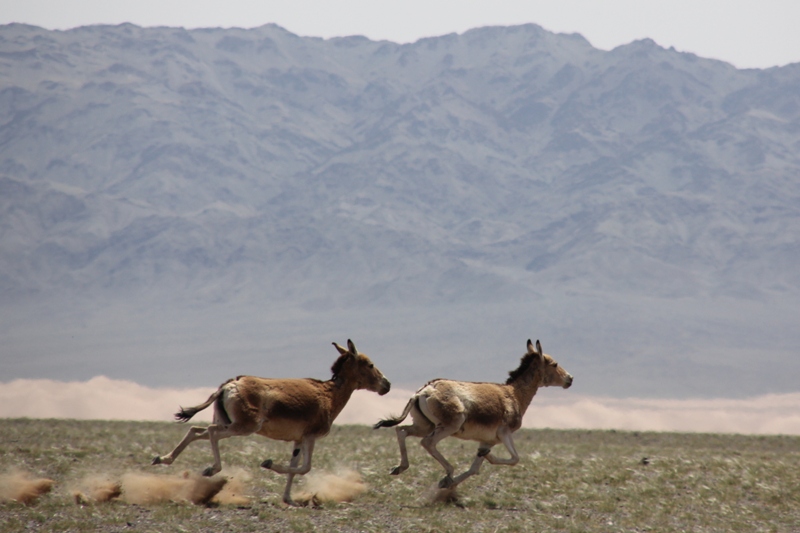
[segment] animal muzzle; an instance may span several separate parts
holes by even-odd
[[[377,391],[380,396],[384,395],[389,392],[389,391],[391,387],[391,383],[385,378],[384,377],[381,381],[378,391]]]
[[[564,380],[563,388],[566,389],[570,388],[573,382],[573,377],[570,375],[568,375]]]

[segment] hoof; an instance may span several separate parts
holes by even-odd
[[[273,464],[273,460],[272,459],[268,459],[268,460],[263,461],[260,466],[263,468],[267,469],[271,469],[271,468]],[[286,502],[287,504],[289,503],[287,502]]]
[[[214,467],[208,467],[202,472],[202,476],[206,477],[210,477],[212,476],[216,473],[214,469]]]
[[[152,460],[151,465],[155,465],[162,464],[162,461],[160,456],[157,456]]]
[[[390,474],[391,475],[395,476],[398,475],[404,471],[398,466],[393,469]]]
[[[441,479],[438,485],[439,489],[446,489],[451,487],[454,483],[454,481],[452,477],[448,475]]]

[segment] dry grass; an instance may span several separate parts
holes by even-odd
[[[484,466],[480,474],[461,485],[457,494],[444,494],[433,488],[442,475],[441,467],[410,439],[411,468],[398,478],[387,475],[399,459],[394,432],[358,426],[334,427],[331,435],[317,444],[311,476],[295,480],[298,494],[305,493],[316,506],[288,509],[279,501],[286,478],[258,467],[265,458],[288,462],[291,446],[257,437],[222,441],[225,484],[209,505],[193,505],[191,495],[133,502],[133,488],[126,489],[126,479],[191,479],[212,462],[208,443],[193,443],[172,467],[148,466],[152,457],[169,451],[183,435],[186,426],[159,423],[5,419],[0,437],[0,476],[55,480],[52,490],[24,504],[7,499],[0,503],[1,531],[303,531],[538,531],[613,532],[617,531],[782,532],[800,531],[800,437],[756,437],[724,435],[532,430],[520,430],[516,440],[522,459],[517,467]],[[448,439],[440,448],[461,470],[467,468],[475,452],[474,444]],[[345,491],[350,503],[334,503],[321,497],[326,489]]]

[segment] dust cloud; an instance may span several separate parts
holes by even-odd
[[[117,479],[108,474],[91,474],[79,481],[72,490],[72,496],[77,504],[84,505],[119,500],[129,504],[146,505],[169,502],[192,503],[196,505],[216,504],[243,506],[251,504],[251,496],[246,486],[251,477],[242,469],[219,474],[210,478],[187,472],[179,475],[161,475],[138,472],[126,472]]]
[[[800,393],[767,395],[742,399],[652,399],[630,398],[625,399],[583,396],[567,391],[545,389],[538,392],[526,414],[522,426],[531,428],[647,430],[662,431],[800,435],[800,414],[796,408],[800,401]],[[179,406],[195,405],[205,400],[215,388],[169,389],[150,388],[135,383],[99,376],[85,382],[63,382],[51,380],[17,380],[0,384],[0,417],[58,418],[124,420],[154,420],[171,421]],[[394,389],[384,396],[365,391],[356,391],[348,404],[336,420],[337,424],[373,424],[380,419],[402,411],[413,391]],[[210,422],[213,410],[209,408],[197,415],[193,420]]]
[[[196,474],[186,473],[182,475],[161,475],[133,472],[122,475],[122,498],[126,503],[144,505],[167,502],[189,502],[199,505],[205,505],[211,502],[212,498],[219,493],[227,482],[227,478],[221,477],[204,478]]]
[[[251,504],[253,499],[253,494],[249,491],[247,483],[251,480],[251,475],[243,469],[234,469],[230,470],[223,470],[222,474],[227,476],[228,481],[219,493],[212,499],[212,503],[216,503],[224,505],[243,506],[247,506]]]
[[[334,502],[339,503],[352,501],[366,490],[367,486],[358,471],[347,469],[333,473],[322,471],[313,471],[305,476],[306,480],[304,488],[291,496],[298,503],[305,504],[312,503],[316,505],[328,502]]]
[[[102,474],[92,474],[85,477],[76,484],[70,491],[76,503],[82,505],[93,503],[107,502],[117,498],[122,495],[122,486],[121,482],[113,480],[110,475]]]
[[[55,484],[53,480],[45,478],[37,478],[27,473],[20,470],[14,470],[6,474],[0,475],[0,503],[11,502],[16,502],[25,505],[29,505],[33,503],[41,496],[50,492]]]
[[[453,504],[457,506],[461,505],[461,500],[456,488],[438,488],[438,486],[433,486],[423,493],[422,502],[424,504]]]

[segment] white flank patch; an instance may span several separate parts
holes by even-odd
[[[800,435],[800,393],[767,395],[744,399],[620,399],[574,395],[569,391],[560,391],[535,396],[524,419],[523,427],[567,429],[613,429],[626,430]],[[166,389],[146,387],[135,383],[99,376],[84,382],[64,382],[42,379],[13,381],[0,384],[0,418],[49,418],[170,421],[180,406],[193,406],[204,402],[216,388]],[[346,407],[336,420],[337,424],[373,424],[382,418],[400,414],[414,391],[395,389],[383,397],[366,391],[356,391]],[[193,420],[210,422],[213,411],[212,406],[197,415]]]

